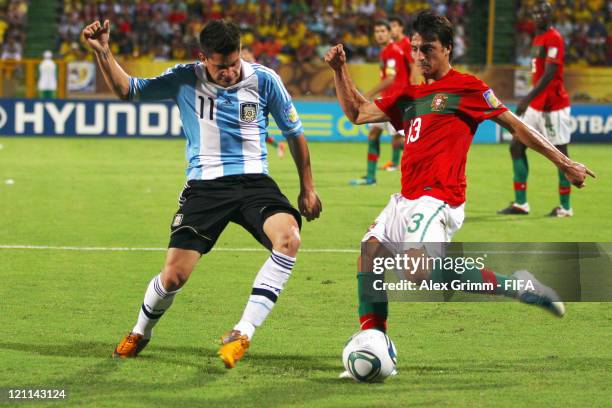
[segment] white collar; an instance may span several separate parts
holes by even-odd
[[[242,80],[235,84],[231,86],[227,87],[223,87],[209,80],[204,64],[200,61],[197,62],[195,68],[196,75],[200,80],[206,84],[222,90],[230,90],[240,86],[240,84],[246,80],[250,77],[255,73],[254,69],[251,63],[241,59],[241,70]]]

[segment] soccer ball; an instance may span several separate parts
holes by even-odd
[[[394,372],[397,361],[397,355],[395,346],[389,337],[384,333],[375,329],[367,329],[359,332],[353,335],[348,341],[344,349],[342,359],[345,368],[354,380],[361,382],[379,382],[384,380]]]

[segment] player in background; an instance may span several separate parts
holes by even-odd
[[[300,119],[285,88],[277,74],[263,66],[242,61],[240,57],[240,30],[235,24],[219,20],[209,22],[200,33],[201,54],[197,63],[178,65],[157,78],[143,79],[128,76],[111,54],[109,44],[110,22],[89,24],[83,31],[84,38],[93,49],[98,64],[108,85],[119,98],[132,101],[173,99],[178,105],[186,138],[187,181],[179,199],[179,208],[173,218],[165,264],[161,272],[149,282],[136,324],[114,350],[113,357],[135,357],[149,342],[154,326],[169,308],[201,257],[212,249],[219,236],[230,221],[241,225],[272,253],[256,275],[251,293],[241,319],[223,338],[219,354],[227,368],[233,368],[248,348],[255,330],[267,318],[291,273],[300,244],[301,213],[309,221],[319,217],[321,204],[313,183],[308,149]],[[265,143],[268,112],[272,114],[288,141],[300,179],[299,212],[294,209],[273,180],[268,176]],[[225,273],[211,270],[207,273]],[[228,264],[227,269],[236,267]]]
[[[286,144],[282,141],[277,142],[273,136],[267,135],[265,142],[270,145],[276,149],[277,155],[280,159],[284,157],[286,148]],[[241,50],[241,56],[242,60],[252,64],[257,62],[251,47],[247,45],[242,45]]]
[[[468,150],[480,122],[491,119],[506,129],[515,137],[553,162],[575,186],[582,187],[587,174],[594,176],[584,165],[572,161],[558,150],[539,133],[526,125],[503,105],[485,83],[473,75],[460,73],[452,68],[450,61],[453,44],[453,30],[449,20],[430,11],[418,13],[412,38],[412,54],[426,82],[417,86],[406,85],[391,96],[379,98],[372,102],[359,93],[351,79],[342,45],[336,45],[327,52],[325,59],[333,70],[337,95],[344,112],[352,123],[359,124],[389,121],[398,129],[405,129],[406,143],[401,166],[401,193],[392,195],[390,200],[363,238],[362,243],[366,243],[358,274],[359,310],[361,329],[378,329],[386,332],[388,308],[387,301],[369,301],[363,293],[364,274],[372,272],[373,258],[406,252],[411,256],[429,255],[422,242],[439,243],[449,242],[463,223],[466,184],[465,169]],[[449,283],[449,279],[475,283],[491,282],[496,286],[492,294],[509,296],[526,303],[538,305],[559,316],[564,315],[564,306],[554,291],[540,283],[528,271],[519,271],[510,276],[500,275],[486,268],[480,269],[474,267],[463,272],[449,274],[444,270],[421,270],[416,277],[438,283]],[[535,289],[506,290],[506,280],[531,280]]]
[[[374,24],[374,37],[376,42],[382,49],[379,56],[380,62],[380,81],[374,87],[364,94],[364,98],[371,99],[380,94],[386,96],[408,83],[409,75],[404,54],[400,47],[392,41],[389,23],[385,20],[377,20]],[[403,149],[403,136],[388,122],[372,123],[369,128],[367,162],[367,171],[365,177],[349,181],[351,185],[372,185],[376,183],[376,173],[380,150],[380,138],[384,129],[392,136],[392,165],[385,169],[389,171],[397,170]]]
[[[394,42],[401,48],[404,53],[409,73],[409,80],[410,84],[417,85],[419,82],[419,74],[418,69],[412,56],[412,51],[409,37],[405,33],[405,24],[403,19],[398,16],[394,16],[389,19],[391,35]]]
[[[39,97],[43,99],[50,99],[55,97],[57,89],[57,68],[56,64],[53,60],[53,54],[49,49],[43,52],[43,59],[38,67],[39,76],[38,77],[38,85]]]
[[[552,25],[552,6],[546,1],[537,1],[533,8],[533,15],[536,24],[537,34],[533,41],[532,75],[533,88],[517,105],[516,114],[522,118],[524,122],[541,133],[559,150],[567,156],[571,133],[570,112],[570,99],[563,82],[565,46],[562,36]],[[528,214],[530,209],[527,199],[528,164],[526,152],[527,146],[519,140],[513,138],[510,144],[510,150],[513,166],[515,199],[508,207],[498,211],[499,214]],[[574,214],[570,202],[571,183],[560,169],[558,173],[560,205],[555,208],[548,214],[553,217],[569,217]]]

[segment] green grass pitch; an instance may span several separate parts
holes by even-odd
[[[294,273],[270,318],[257,332],[247,356],[235,370],[226,370],[216,356],[218,338],[239,319],[256,272],[267,256],[265,251],[237,252],[231,248],[259,248],[250,235],[233,225],[221,237],[216,251],[204,257],[174,305],[158,325],[152,341],[137,360],[115,361],[109,357],[118,340],[133,327],[148,280],[161,269],[163,251],[95,251],[0,249],[0,388],[67,388],[69,396],[67,402],[34,404],[40,406],[149,407],[257,406],[276,407],[303,406],[352,407],[395,406],[609,406],[612,377],[612,306],[608,303],[570,303],[566,317],[559,320],[540,310],[513,302],[391,303],[390,332],[399,352],[399,376],[374,385],[337,380],[343,343],[357,328],[355,285],[356,253],[339,250],[356,250],[363,233],[399,186],[398,173],[380,173],[378,186],[350,188],[347,181],[364,173],[365,146],[361,144],[312,144],[311,149],[316,186],[325,206],[321,219],[303,226],[302,249],[331,249],[331,252],[300,252]],[[183,181],[184,147],[182,140],[0,139],[0,245],[29,245],[91,247],[163,248],[167,244],[168,230]],[[574,190],[572,198],[575,215],[572,219],[549,219],[543,216],[557,203],[557,170],[530,151],[529,200],[533,213],[526,217],[499,218],[494,212],[512,200],[511,165],[506,145],[475,145],[471,150],[468,165],[468,198],[465,223],[455,241],[611,241],[612,146],[571,146],[570,155],[589,165],[599,176],[583,190]],[[292,159],[271,156],[271,174],[294,203],[298,190]],[[382,161],[390,156],[390,145],[383,145]]]

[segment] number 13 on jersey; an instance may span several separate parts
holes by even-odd
[[[412,119],[410,123],[410,127],[407,135],[406,136],[406,144],[417,141],[420,137],[420,135],[422,120],[420,117],[417,117]]]

